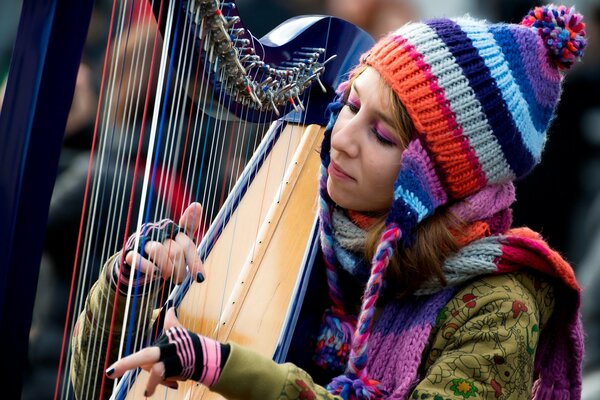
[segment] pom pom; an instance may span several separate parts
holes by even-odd
[[[582,22],[583,16],[575,11],[574,7],[568,8],[564,6],[546,5],[548,6],[537,7],[532,10],[523,19],[521,24],[528,27],[536,28],[550,54],[551,59],[559,69],[568,69],[578,60],[582,57],[586,43],[585,23]]]
[[[327,310],[324,314],[320,333],[317,340],[316,353],[313,359],[317,365],[324,369],[337,372],[343,371],[348,361],[351,340],[356,324],[356,319],[351,316],[347,316],[335,311]]]
[[[388,393],[383,389],[378,381],[365,378],[360,378],[352,379],[345,375],[341,375],[332,380],[327,387],[328,392],[341,397],[345,400],[368,400],[381,399],[387,397]]]

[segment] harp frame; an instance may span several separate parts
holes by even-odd
[[[0,326],[4,327],[0,334],[3,343],[11,343],[4,349],[6,358],[11,363],[3,363],[0,372],[7,398],[20,398],[28,351],[28,343],[48,212],[61,150],[67,118],[71,105],[78,70],[94,4],[94,0],[23,0],[17,36],[12,55],[5,95],[0,116],[0,236]]]

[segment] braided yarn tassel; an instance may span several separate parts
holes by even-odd
[[[320,209],[321,239],[330,298],[334,305],[324,313],[321,329],[317,341],[317,346],[314,358],[315,363],[322,368],[334,371],[343,371],[348,361],[352,334],[356,326],[356,317],[344,314],[344,307],[335,269],[335,256],[333,248],[333,238],[330,206],[327,201],[327,174],[325,165],[321,165],[320,194]]]
[[[314,360],[316,364],[325,369],[342,372],[348,362],[351,339],[356,326],[356,318],[345,313],[339,283],[335,269],[336,261],[333,244],[334,242],[332,228],[332,208],[327,189],[327,167],[330,161],[330,148],[331,132],[337,116],[343,105],[339,102],[334,102],[329,105],[330,120],[326,129],[321,151],[321,163],[319,187],[319,213],[321,242],[326,269],[327,281],[329,289],[329,296],[332,302],[332,307],[324,313],[322,324],[319,336]]]
[[[386,269],[393,253],[394,245],[401,239],[401,232],[398,226],[392,222],[383,233],[372,264],[371,275],[367,285],[355,333],[353,339],[348,364],[345,375],[334,378],[327,388],[332,394],[340,395],[343,399],[356,400],[378,399],[386,396],[386,392],[376,380],[368,379],[366,371],[366,366],[368,355],[368,340],[370,335],[377,302],[380,294]]]

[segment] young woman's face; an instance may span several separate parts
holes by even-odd
[[[404,148],[400,143],[400,134],[393,129],[393,114],[391,109],[389,88],[374,69],[368,68],[355,79],[349,95],[332,130],[331,147],[331,161],[328,168],[327,190],[332,200],[341,207],[358,211],[387,211],[391,205],[393,194],[393,184],[399,172],[401,155]]]

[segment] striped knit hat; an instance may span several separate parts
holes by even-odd
[[[528,13],[520,24],[493,24],[467,17],[455,19],[436,19],[418,23],[409,23],[380,40],[370,51],[361,58],[361,62],[377,70],[403,103],[416,129],[415,137],[403,152],[399,175],[394,184],[393,201],[379,245],[372,262],[371,272],[354,332],[345,376],[335,379],[328,388],[335,394],[346,393],[346,398],[370,398],[379,396],[376,385],[367,378],[365,369],[367,353],[366,344],[372,326],[375,307],[387,266],[395,245],[399,241],[408,247],[413,243],[415,227],[439,207],[463,199],[489,185],[504,183],[524,177],[539,163],[549,127],[560,96],[562,77],[560,71],[571,67],[582,55],[586,42],[582,16],[568,7],[551,5],[536,8]],[[327,267],[330,296],[334,304],[334,325],[344,325],[345,321],[340,312],[342,301],[335,270],[336,260],[332,250],[331,203],[326,190],[331,130],[341,106],[333,104],[332,116],[322,148],[321,189],[321,239]]]
[[[390,220],[398,222],[405,241],[410,242],[410,236],[415,225],[441,205],[471,195],[487,185],[509,182],[527,175],[540,160],[546,137],[560,94],[562,77],[559,70],[569,68],[582,54],[586,41],[582,16],[565,7],[546,6],[533,9],[519,25],[492,24],[469,18],[432,20],[422,23],[409,24],[392,33],[375,45],[369,53],[363,56],[361,62],[375,68],[398,96],[407,110],[418,134],[405,153],[400,174],[395,186],[394,208]],[[399,217],[408,211],[411,218]]]

